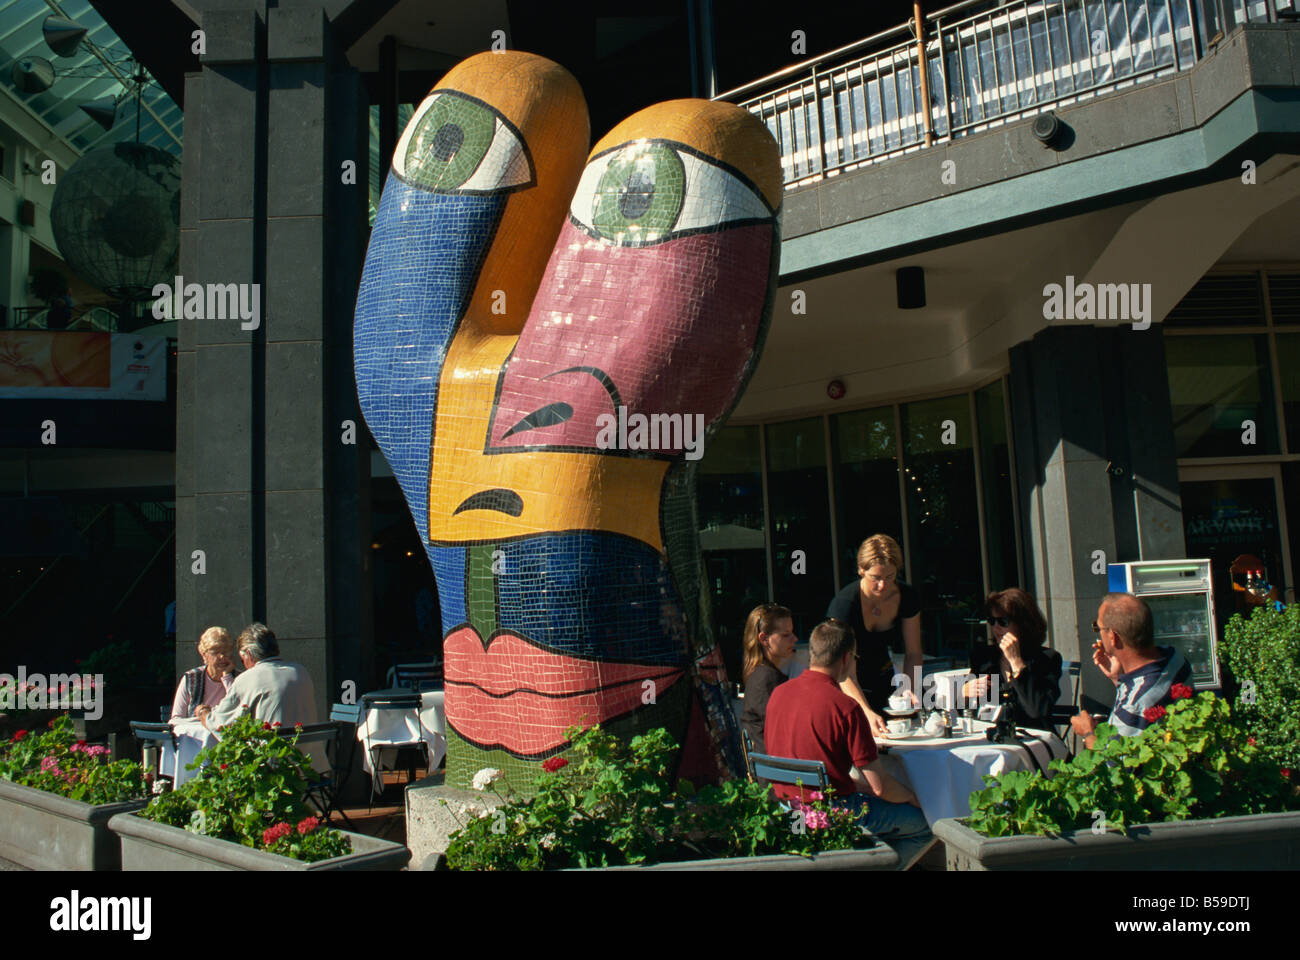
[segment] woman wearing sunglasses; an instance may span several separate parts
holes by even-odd
[[[1062,661],[1058,652],[1043,647],[1046,634],[1046,623],[1033,597],[1017,587],[990,594],[986,601],[985,610],[993,639],[992,644],[977,644],[971,654],[971,670],[978,678],[965,684],[962,692],[967,699],[976,698],[982,703],[989,702],[993,676],[999,676],[999,683],[1014,691],[1015,717],[1016,725],[1045,729],[1051,726],[1051,710],[1058,700]]]

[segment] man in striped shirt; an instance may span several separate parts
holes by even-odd
[[[1168,705],[1173,699],[1171,688],[1176,684],[1189,684],[1191,668],[1185,657],[1173,647],[1158,647],[1154,644],[1152,614],[1146,602],[1130,593],[1109,593],[1103,599],[1092,628],[1100,636],[1094,646],[1093,661],[1116,686],[1114,705],[1108,720],[1121,736],[1135,736],[1149,725],[1144,713],[1154,707]],[[1091,749],[1095,741],[1096,719],[1086,711],[1071,718],[1073,731],[1084,740],[1084,747]]]

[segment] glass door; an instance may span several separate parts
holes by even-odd
[[[1281,491],[1280,472],[1276,464],[1237,464],[1233,465],[1180,467],[1180,482],[1187,557],[1210,559],[1216,600],[1216,616],[1219,632],[1234,613],[1248,614],[1258,602],[1246,592],[1243,571],[1247,567],[1264,568],[1266,580],[1278,588],[1277,596],[1285,600],[1294,597],[1290,555],[1286,547],[1286,516]]]

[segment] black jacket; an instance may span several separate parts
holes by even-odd
[[[1021,726],[1046,729],[1051,727],[1051,713],[1059,697],[1062,668],[1062,657],[1054,650],[1039,648],[1023,657],[1026,665],[1019,676],[1008,684],[1014,692],[1016,707],[1016,723]],[[1000,685],[1009,683],[1001,675],[1001,651],[996,645],[976,644],[971,653],[971,672],[976,675],[998,675]]]

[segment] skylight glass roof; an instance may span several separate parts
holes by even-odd
[[[134,141],[136,136],[136,100],[134,96],[118,104],[116,121],[108,132],[79,108],[82,103],[120,97],[126,88],[113,69],[125,80],[135,72],[131,52],[87,0],[0,0],[0,82],[57,133],[82,153],[120,141]],[[151,83],[144,89],[139,141],[180,156],[183,112],[157,83]],[[95,44],[112,69],[81,44],[73,57],[58,57],[45,41],[41,25],[52,14],[75,21],[88,30],[86,38]],[[48,91],[27,95],[13,88],[12,73],[15,63],[26,57],[41,57],[51,62],[57,77]]]

